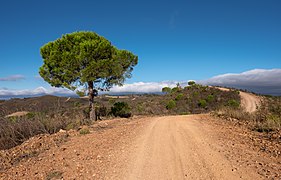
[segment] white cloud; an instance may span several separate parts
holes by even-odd
[[[7,77],[3,77],[1,78],[0,76],[0,81],[16,81],[25,79],[26,78],[22,75],[12,75]]]
[[[4,98],[19,97],[28,97],[33,96],[50,95],[58,95],[67,96],[71,96],[75,95],[75,93],[67,89],[61,88],[56,88],[52,87],[47,89],[43,87],[38,87],[38,88],[30,90],[29,89],[21,90],[13,90],[5,88],[6,89],[0,89],[0,98]]]
[[[175,87],[178,82],[179,81],[164,81],[162,82],[139,82],[130,84],[126,84],[122,86],[116,86],[111,89],[110,92],[115,93],[135,92],[138,93],[154,93],[161,92],[163,87]],[[180,82],[181,86],[186,86],[187,82]]]
[[[49,88],[39,87],[35,89],[14,90],[5,88],[0,89],[0,99],[5,99],[19,97],[29,97],[47,95],[68,96],[76,96],[75,92],[69,90],[64,88],[57,88],[53,87]],[[156,93],[161,92],[162,88],[167,86],[170,87],[175,87],[178,82],[174,81],[166,81],[162,82],[139,82],[130,84],[126,84],[123,86],[116,86],[111,89],[108,93],[116,94],[121,93]],[[179,84],[183,85],[182,86],[188,84],[183,82]]]
[[[281,95],[281,69],[268,69],[270,70],[262,69],[256,69],[252,70],[240,73],[230,73],[216,76],[206,80],[200,81],[199,82],[199,83],[211,85],[215,85],[233,87],[237,88],[246,89],[259,93],[269,94],[276,95]]]

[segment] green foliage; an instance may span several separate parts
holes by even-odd
[[[232,99],[228,101],[227,105],[230,107],[234,108],[238,108],[240,105],[241,104],[237,101],[233,99]]]
[[[179,87],[175,87],[173,88],[172,89],[172,93],[180,92],[181,90],[181,88]]]
[[[85,128],[83,129],[82,129],[78,132],[82,135],[85,135],[90,133],[89,129]]]
[[[198,106],[202,108],[206,108],[207,104],[206,100],[202,99],[200,100],[199,101]]]
[[[16,123],[18,121],[18,117],[14,116],[10,116],[9,118],[8,116],[8,120],[12,123]]]
[[[69,130],[73,129],[78,128],[78,126],[82,125],[78,122],[72,122],[68,124],[67,124],[65,128],[65,130]]]
[[[142,103],[139,103],[137,106],[137,110],[140,114],[141,113],[144,111],[144,107]]]
[[[116,117],[128,118],[132,116],[131,112],[131,108],[129,107],[128,103],[124,102],[116,102],[111,109],[111,113]]]
[[[240,94],[240,91],[239,90],[235,90],[236,93],[239,94]]]
[[[166,109],[170,110],[171,109],[175,108],[176,106],[176,102],[174,100],[170,100],[170,102],[169,100],[166,106]]]
[[[85,96],[85,92],[83,91],[81,91],[77,90],[76,93],[79,97],[81,97]]]
[[[48,173],[45,179],[48,180],[57,179],[61,179],[63,174],[62,172],[58,171],[52,171]]]
[[[190,86],[192,86],[196,84],[195,81],[189,81],[188,84]]]
[[[198,97],[199,96],[199,92],[195,91],[197,92],[193,92],[193,97]]]
[[[212,95],[208,95],[207,98],[207,102],[210,102],[214,101],[214,96]]]
[[[81,86],[85,87],[89,82],[94,84],[95,89],[107,90],[114,85],[121,85],[126,78],[130,78],[133,67],[138,63],[138,57],[126,50],[119,50],[112,45],[110,41],[99,35],[93,32],[80,31],[64,35],[60,38],[52,42],[50,42],[41,47],[40,52],[44,62],[39,71],[40,76],[51,85],[57,87],[63,87],[74,90]]]
[[[183,93],[179,93],[176,97],[175,100],[178,101],[182,99],[184,95]]]
[[[37,113],[29,112],[26,114],[26,116],[29,120],[30,119],[34,118],[36,114]]]
[[[163,87],[162,90],[163,93],[167,93],[168,94],[172,92],[172,89],[169,87]]]

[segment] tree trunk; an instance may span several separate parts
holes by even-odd
[[[88,83],[88,89],[89,93],[88,91],[89,101],[89,114],[90,120],[96,120],[96,114],[95,109],[94,98],[95,94],[94,96],[94,91],[93,82],[91,81],[89,82]]]

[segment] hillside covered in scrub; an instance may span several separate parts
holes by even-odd
[[[91,123],[88,117],[88,103],[87,99],[79,98],[70,98],[50,96],[43,96],[33,98],[13,99],[0,102],[0,129],[2,133],[0,140],[0,149],[12,147],[37,134],[46,133],[53,133],[57,132],[61,129],[69,130],[70,129],[77,129],[79,126]],[[165,91],[162,95],[144,94],[140,95],[116,96],[101,95],[96,98],[96,109],[100,119],[106,119],[117,116],[122,117],[129,117],[133,115],[176,115],[206,113],[220,108],[225,106],[234,107],[238,107],[240,103],[240,99],[238,91],[222,91],[213,87],[203,86],[195,84],[191,86],[183,87],[178,86],[169,90],[169,92]]]
[[[163,87],[163,94],[148,94],[121,96],[117,96],[101,95],[96,98],[96,110],[99,120],[110,119],[116,117],[147,116],[172,115],[179,115],[196,114],[212,112],[217,116],[227,119],[233,119],[246,122],[251,125],[251,128],[258,131],[266,132],[278,130],[281,126],[280,113],[281,102],[279,97],[263,97],[260,105],[255,113],[250,113],[241,107],[241,95],[239,90],[231,90],[226,91],[219,88],[192,84],[185,87],[178,86],[173,88]],[[39,134],[52,134],[57,132],[61,129],[66,130],[77,129],[83,125],[88,125],[93,123],[89,118],[89,109],[88,100],[83,98],[70,98],[51,96],[43,96],[41,97],[19,99],[13,99],[0,102],[0,131],[2,132],[0,136],[0,149],[6,149],[20,144],[32,136]]]
[[[70,98],[51,96],[45,96],[33,98],[15,99],[0,102],[1,115],[0,120],[0,176],[6,179],[15,173],[18,177],[27,176],[34,177],[67,177],[81,173],[64,169],[68,165],[76,167],[76,162],[87,165],[80,168],[91,171],[97,177],[109,176],[101,172],[115,166],[106,162],[120,163],[124,154],[126,159],[132,157],[135,163],[135,157],[144,159],[142,146],[144,142],[139,142],[137,137],[146,137],[145,143],[151,144],[162,152],[164,144],[175,145],[169,142],[171,136],[179,140],[177,152],[194,154],[199,153],[206,161],[225,162],[239,168],[232,168],[229,172],[238,172],[250,167],[250,171],[255,172],[257,176],[270,177],[281,177],[278,171],[280,159],[281,116],[280,105],[280,97],[266,97],[240,91],[192,84],[186,87],[179,86],[172,88],[164,87],[161,95],[150,94],[119,96],[103,95],[96,97],[96,111],[101,121],[95,122],[88,119],[89,106],[86,98]],[[253,112],[246,109],[248,105],[252,106],[253,98],[261,101]],[[160,156],[153,157],[154,152],[149,158],[156,162]],[[151,154],[151,149],[145,149],[145,154]],[[164,150],[170,152],[170,147],[165,145]],[[137,143],[133,147],[130,151],[130,143]],[[192,144],[199,149],[193,149],[188,146]],[[250,97],[247,105],[245,94]],[[212,149],[205,142],[212,142]],[[214,144],[219,150],[213,150]],[[133,152],[131,153],[122,153],[120,157],[120,152]],[[220,169],[226,168],[224,163]],[[118,162],[112,161],[111,156]],[[227,161],[221,157],[228,157]],[[25,167],[32,167],[27,171]],[[133,149],[138,146],[142,149]],[[174,153],[166,153],[172,156]],[[115,169],[110,172],[117,172]],[[207,150],[208,154],[203,153]],[[33,166],[34,162],[38,163]]]

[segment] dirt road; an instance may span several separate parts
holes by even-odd
[[[241,99],[241,104],[242,106],[247,112],[252,113],[256,111],[258,106],[260,105],[261,99],[261,98],[251,93],[250,93],[239,91]],[[215,87],[223,91],[228,91],[231,89],[219,87]]]
[[[242,106],[244,107],[246,111],[251,113],[255,111],[256,111],[257,108],[260,103],[260,98],[257,96],[253,94],[249,93],[247,93],[240,91],[241,101]]]
[[[217,143],[201,128],[200,118],[195,115],[193,116],[174,116],[154,118],[148,126],[145,131],[143,131],[138,139],[134,142],[132,147],[136,147],[130,152],[134,152],[132,154],[128,154],[128,165],[123,170],[121,175],[117,176],[117,179],[189,179],[241,179],[257,179],[260,177],[253,172],[244,170],[236,171],[232,164],[221,154],[211,147]]]
[[[0,169],[0,179],[75,179],[124,179],[128,180],[141,179],[250,179],[262,179],[265,177],[270,177],[279,178],[281,167],[279,156],[270,156],[259,149],[260,142],[251,131],[246,131],[240,128],[224,124],[228,122],[216,120],[208,115],[190,115],[188,116],[144,117],[145,118],[110,120],[101,122],[90,127],[90,134],[84,135],[77,133],[73,133],[68,134],[68,141],[61,143],[55,143],[40,153],[36,152],[37,146],[45,146],[44,137],[38,137],[25,143],[21,146],[0,153],[8,160],[14,158],[18,151],[24,151],[23,155],[18,155],[16,161],[9,165],[9,160],[6,164],[6,169]],[[272,144],[265,147],[271,147],[276,146]],[[50,142],[52,136],[47,139]],[[32,147],[36,147],[33,149],[27,149]]]

